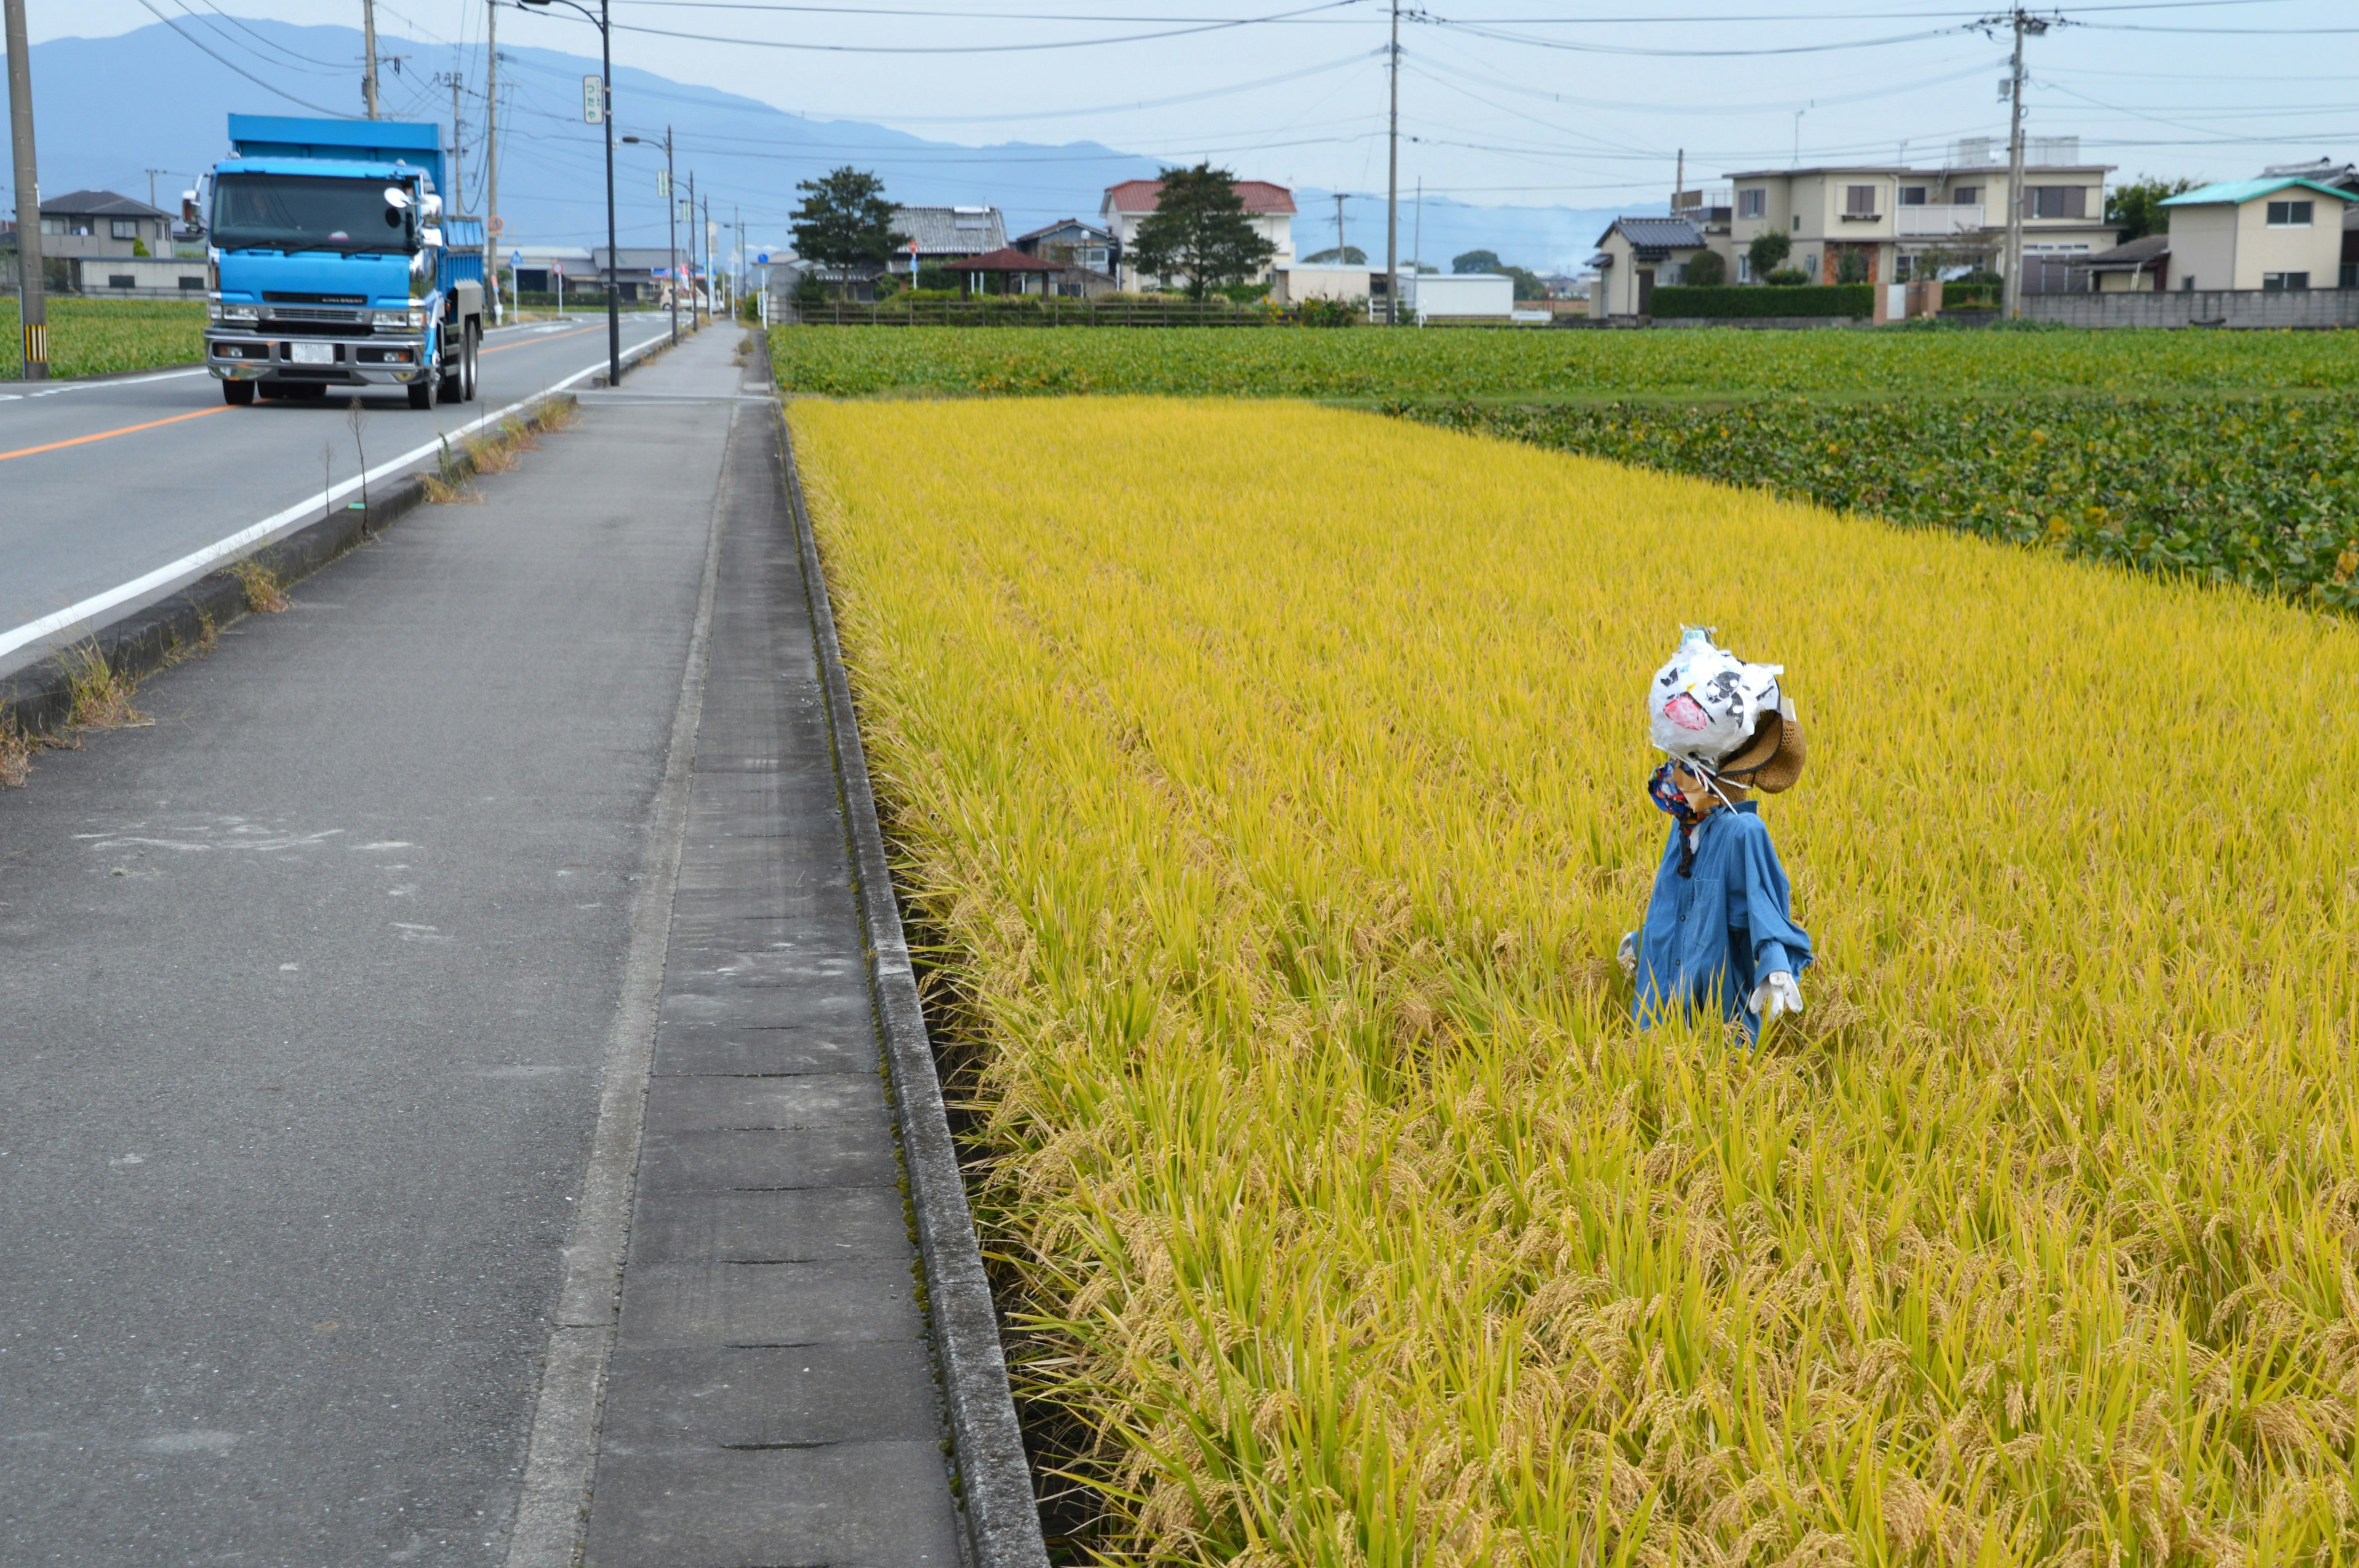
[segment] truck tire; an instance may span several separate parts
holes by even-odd
[[[408,384],[408,406],[415,410],[428,410],[432,407],[437,385],[433,381],[422,380]]]
[[[248,406],[254,405],[255,398],[255,384],[250,381],[224,380],[222,384],[225,406]]]
[[[478,321],[470,320],[466,326],[462,352],[462,402],[475,402],[479,393],[479,373],[478,367],[481,330]]]
[[[441,362],[441,373],[438,392],[438,402],[448,405],[462,403],[465,395],[466,331],[462,324],[455,330],[460,341],[451,347],[450,357]]]

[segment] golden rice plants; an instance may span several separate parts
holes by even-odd
[[[1306,406],[1109,400],[794,405],[791,418],[910,898],[945,969],[935,1021],[973,1050],[983,1225],[1031,1410],[1104,1512],[1089,1547],[1115,1561],[1354,1563],[2336,1562],[2359,1555],[2359,1080],[2358,629],[2339,618],[1483,438]],[[1812,739],[1811,773],[1767,807],[1820,952],[1805,1012],[1748,1054],[1707,1030],[1633,1033],[1613,953],[1661,854],[1637,692],[1684,621],[1712,624],[1745,656],[1784,662]]]

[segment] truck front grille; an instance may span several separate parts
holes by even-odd
[[[276,322],[300,322],[333,324],[341,326],[364,323],[367,319],[366,309],[288,305],[266,297],[266,311],[267,319]]]

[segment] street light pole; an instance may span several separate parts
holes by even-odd
[[[667,297],[669,302],[670,343],[676,347],[679,341],[678,317],[679,294],[681,282],[677,243],[677,222],[679,204],[673,170],[672,129],[667,125],[662,143],[666,157],[663,195],[667,204],[668,224]],[[621,139],[626,144],[640,145],[644,139],[635,135],[626,135]]]
[[[614,142],[612,90],[611,32],[607,0],[600,0],[595,15],[578,0],[519,0],[520,5],[542,9],[553,3],[567,4],[600,29],[602,49],[601,119],[603,130],[608,243],[605,273],[610,366],[608,386],[618,386],[622,378],[619,347],[619,293],[614,168]]]
[[[16,200],[22,375],[26,381],[45,381],[49,376],[42,252],[27,34],[24,0],[5,0],[5,26],[13,152],[13,168]]]
[[[1391,31],[1388,57],[1390,90],[1386,230],[1386,325],[1390,326],[1397,323],[1398,297],[1397,242],[1398,172],[1398,81],[1400,59],[1399,43],[1399,0],[1393,0],[1391,10]]]

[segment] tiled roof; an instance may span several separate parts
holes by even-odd
[[[1250,214],[1292,214],[1298,211],[1288,188],[1260,180],[1235,180],[1233,187]],[[1118,212],[1145,213],[1157,210],[1162,180],[1133,179],[1106,189],[1103,203]]]
[[[1064,270],[1061,265],[1011,248],[998,249],[984,254],[961,259],[954,270],[1009,273],[1054,272]]]
[[[158,209],[110,191],[85,189],[43,200],[39,205],[43,215],[129,217],[164,219],[171,216]]]
[[[1002,214],[995,207],[904,206],[896,209],[891,229],[915,242],[921,255],[974,255],[1006,247],[1006,240]],[[906,254],[908,242],[896,248]]]
[[[2222,204],[2240,204],[2291,188],[2301,188],[2347,201],[2359,201],[2359,196],[2307,179],[2286,177],[2216,183],[2166,199],[2160,205],[2168,207]]]
[[[1596,243],[1602,245],[1607,237],[1618,230],[1636,252],[1646,254],[1675,249],[1701,247],[1706,243],[1705,236],[1697,225],[1686,219],[1660,217],[1625,217],[1615,220]]]
[[[2146,236],[2076,260],[2073,265],[2109,269],[2142,266],[2168,254],[2169,251],[2169,241],[2167,233]]]
[[[1018,236],[1012,243],[1018,248],[1024,248],[1027,243],[1073,232],[1081,236],[1100,241],[1111,241],[1112,236],[1105,231],[1074,218],[1068,218]]]

